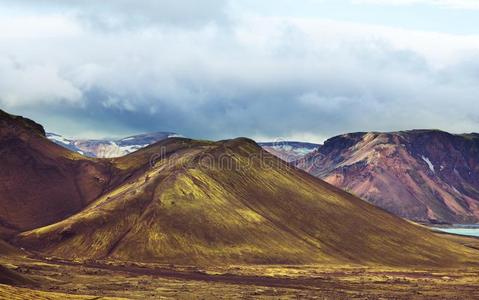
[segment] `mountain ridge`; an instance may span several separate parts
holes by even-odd
[[[297,160],[309,154],[321,146],[320,144],[306,142],[292,141],[277,141],[273,142],[262,142],[258,143],[262,148],[274,155],[278,157],[287,162],[292,162]]]
[[[298,167],[341,188],[346,189],[372,203],[403,217],[422,222],[474,223],[479,221],[479,160],[479,139],[477,134],[452,134],[438,130],[412,130],[395,132],[360,132],[341,135],[331,138],[315,152],[294,163]]]
[[[134,135],[118,139],[70,139],[54,133],[49,132],[45,135],[55,143],[77,153],[94,158],[114,158],[123,156],[162,140],[173,137],[181,137],[178,134],[170,132],[157,132]]]

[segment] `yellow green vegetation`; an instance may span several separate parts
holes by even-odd
[[[214,143],[177,139],[170,139],[119,159],[111,160],[112,165],[126,173],[124,183],[105,193],[81,212],[56,224],[26,232],[18,236],[16,242],[28,248],[39,250],[47,255],[76,259],[106,259],[163,263],[204,265],[244,263],[251,264],[294,264],[335,263],[401,266],[444,266],[473,265],[479,260],[478,251],[432,234],[429,230],[400,219],[322,181],[287,165],[263,151],[251,140],[239,139]]]
[[[32,289],[16,287],[5,285],[0,284],[0,299],[11,300],[86,300],[99,299],[99,297],[90,296],[84,295],[74,295],[63,293],[50,292],[33,290]],[[109,300],[118,299],[126,299],[124,298],[101,297],[101,299]]]
[[[107,297],[124,297],[130,299],[294,299],[443,299],[477,299],[479,295],[479,277],[478,269],[468,268],[441,269],[429,268],[400,268],[371,266],[325,265],[252,265],[214,266],[206,268],[139,263],[114,262],[110,261],[102,263],[90,262],[80,264],[50,261],[22,260],[15,259],[11,266],[37,279],[36,286],[24,285],[20,287],[0,285],[0,299],[103,299]]]

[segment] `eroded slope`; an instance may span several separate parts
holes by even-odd
[[[111,164],[106,161],[95,161],[69,151],[49,141],[46,137],[42,126],[30,120],[0,112],[0,238],[11,235],[15,231],[27,230],[47,225],[61,220],[79,211],[94,200],[106,190],[113,180]]]
[[[298,167],[336,186],[351,192],[374,204],[402,217],[425,222],[474,223],[479,221],[479,141],[478,135],[453,135],[445,132],[429,130],[412,131],[392,133],[361,133],[347,134],[330,139],[320,149],[295,163]]]

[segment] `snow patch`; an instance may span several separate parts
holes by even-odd
[[[48,137],[50,140],[54,140],[61,143],[66,144],[71,144],[71,141],[68,140],[61,136],[54,134],[49,134]]]
[[[128,137],[130,138],[125,138],[120,141],[128,141],[133,140],[136,138],[134,137]]]
[[[120,149],[127,154],[134,152],[138,150],[146,147],[150,145],[148,144],[144,144],[142,145],[135,145],[125,146],[121,146]]]
[[[315,151],[315,149],[305,148],[295,148],[297,149],[293,150],[299,154],[306,155]]]
[[[310,148],[300,147],[296,148],[290,145],[276,145],[272,147],[274,150],[279,151],[292,152],[298,155],[306,155],[315,151],[315,149]]]
[[[428,157],[422,156],[420,157],[427,163],[430,170],[434,173],[435,173],[435,168],[431,161],[430,161]]]
[[[453,190],[458,194],[461,194],[457,189],[456,187],[452,186]]]

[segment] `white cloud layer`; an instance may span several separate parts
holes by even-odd
[[[0,83],[1,99],[0,103],[8,107],[39,105],[52,104],[65,102],[72,103],[78,103],[81,98],[82,92],[74,86],[72,82],[62,77],[56,66],[42,65],[30,65],[26,66],[9,59],[0,59]]]
[[[407,5],[422,4],[438,6],[446,8],[459,9],[471,9],[475,10],[479,9],[479,1],[475,0],[353,0],[353,3],[360,4],[370,4],[393,5]]]
[[[153,130],[172,130],[188,136],[216,139],[238,136],[299,138],[315,136],[319,139],[344,132],[370,130],[397,130],[415,128],[438,128],[458,132],[476,131],[479,121],[479,113],[470,108],[477,106],[479,91],[479,37],[425,32],[319,19],[292,17],[269,17],[235,11],[224,1],[205,1],[201,7],[193,2],[143,1],[135,8],[127,1],[106,1],[98,6],[92,1],[70,1],[68,6],[48,6],[49,2],[39,0],[0,20],[0,107],[37,118],[51,130],[71,135],[82,135],[100,128],[110,135]],[[129,22],[127,13],[136,16]]]

